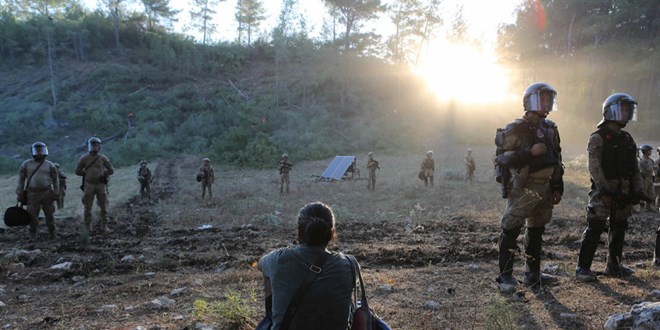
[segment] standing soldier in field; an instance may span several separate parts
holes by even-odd
[[[435,166],[433,156],[433,152],[434,151],[430,150],[426,152],[426,158],[424,158],[421,165],[421,169],[423,173],[423,175],[425,186],[428,186],[429,182],[429,180],[432,187],[434,184],[434,174]]]
[[[659,146],[656,150],[658,156],[655,160],[656,168],[655,178],[654,185],[654,192],[656,197],[655,200],[655,206],[656,208],[660,207],[660,148]]]
[[[151,190],[150,185],[153,179],[150,169],[147,166],[147,162],[148,161],[144,160],[140,162],[140,166],[138,170],[137,177],[139,181],[140,185],[140,198],[150,200],[150,194]]]
[[[645,144],[640,147],[642,154],[639,164],[640,173],[642,180],[642,190],[653,202],[645,202],[645,207],[647,212],[657,212],[657,209],[655,205],[655,195],[653,183],[654,183],[656,171],[658,170],[658,166],[655,162],[651,157],[653,151],[653,147],[647,144]]]
[[[555,123],[546,119],[547,115],[555,109],[556,91],[547,83],[534,83],[527,88],[523,98],[524,116],[507,125],[503,130],[498,130],[496,135],[497,157],[497,164],[510,180],[502,179],[506,192],[502,195],[508,198],[505,210],[501,220],[501,233],[499,239],[499,276],[497,280],[501,292],[513,292],[519,282],[512,275],[515,255],[518,250],[517,238],[525,226],[524,240],[525,268],[523,283],[530,286],[555,282],[555,278],[540,271],[543,236],[546,224],[550,222],[554,206],[560,202],[563,192],[563,171],[559,133]]]
[[[466,174],[465,178],[465,182],[470,181],[471,184],[473,181],[474,172],[476,168],[475,162],[472,156],[472,149],[468,147],[467,152],[465,159]]]
[[[54,164],[58,171],[59,183],[59,193],[57,201],[57,208],[61,210],[64,206],[64,198],[66,193],[67,186],[66,184],[67,178],[66,176],[61,169],[59,163],[54,163]]]
[[[597,126],[598,130],[590,135],[588,145],[588,166],[592,183],[586,217],[588,225],[583,234],[576,270],[576,279],[583,282],[596,281],[596,276],[591,270],[592,261],[603,232],[608,232],[608,253],[605,274],[609,276],[625,277],[634,274],[633,270],[622,265],[622,256],[625,234],[632,211],[632,206],[642,200],[648,199],[642,191],[642,181],[638,164],[636,145],[631,135],[623,129],[629,121],[636,121],[637,102],[630,95],[623,93],[614,93],[606,99],[602,107],[602,119]]]
[[[92,209],[95,196],[100,210],[100,229],[103,233],[109,231],[108,224],[108,216],[107,212],[108,206],[108,201],[107,186],[109,178],[114,173],[114,169],[110,161],[105,155],[101,154],[102,144],[101,140],[95,136],[87,140],[88,152],[79,159],[75,172],[76,176],[81,176],[83,181],[81,188],[83,192],[82,202],[84,206],[84,225],[87,231],[91,231],[92,213]]]
[[[39,220],[38,216],[42,209],[47,225],[50,239],[55,239],[55,230],[54,215],[55,207],[53,202],[57,199],[60,187],[58,173],[57,169],[53,163],[45,159],[48,155],[48,149],[45,143],[41,142],[34,142],[31,147],[32,158],[23,162],[20,167],[17,187],[16,192],[18,201],[28,205],[27,211],[31,214],[32,219],[29,225],[30,235],[33,240],[37,240],[37,235]]]
[[[212,199],[212,186],[214,182],[214,173],[213,169],[210,164],[210,159],[205,157],[202,161],[202,165],[198,168],[197,181],[201,182],[202,188],[202,196],[201,194],[202,201],[205,197],[205,194],[208,189],[209,199]]]
[[[368,189],[372,190],[373,191],[375,190],[376,178],[376,169],[380,169],[379,164],[379,162],[374,159],[373,156],[373,152],[369,152],[368,154],[367,167],[369,173],[368,184]]]
[[[288,161],[288,156],[285,152],[277,163],[278,169],[280,176],[280,194],[282,194],[285,190],[288,195],[289,192],[289,182],[290,184],[289,174],[292,169],[293,164]]]
[[[660,177],[660,146],[656,150],[658,156],[655,161],[656,167],[656,172],[655,174],[656,182],[654,182],[654,192],[656,197],[655,202],[655,206],[656,208],[660,207],[660,182],[658,182]],[[655,244],[653,265],[652,265],[655,270],[660,269],[660,228],[658,228],[656,232],[656,239]]]

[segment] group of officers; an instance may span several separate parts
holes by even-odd
[[[64,206],[64,197],[67,186],[66,177],[59,168],[59,164],[46,160],[48,153],[48,146],[42,142],[34,142],[31,147],[32,158],[23,162],[20,167],[16,191],[17,201],[23,205],[27,205],[27,210],[31,217],[29,228],[31,238],[36,241],[38,230],[39,214],[42,209],[47,225],[50,239],[55,239],[55,230],[54,213],[56,200],[59,209]],[[87,230],[91,232],[92,212],[92,207],[95,197],[100,210],[100,220],[98,224],[102,232],[108,231],[108,203],[107,186],[109,177],[114,173],[114,169],[108,158],[100,152],[102,148],[102,144],[100,138],[92,137],[87,142],[88,152],[80,158],[76,167],[75,174],[82,177],[82,183],[80,188],[83,192],[82,202],[84,206],[84,225]]]
[[[524,228],[523,242],[525,265],[523,284],[530,286],[555,282],[557,278],[541,272],[542,238],[546,226],[551,220],[553,207],[561,201],[564,190],[560,137],[557,125],[545,117],[554,110],[557,93],[548,83],[534,83],[527,88],[523,97],[524,116],[497,130],[495,142],[497,147],[495,163],[507,202],[501,221],[501,232],[499,238],[499,273],[496,279],[502,292],[514,292],[519,282],[513,277],[513,266],[518,250],[517,239]],[[596,125],[597,130],[590,135],[588,143],[588,166],[592,185],[586,216],[587,226],[583,233],[576,271],[577,280],[585,282],[596,281],[596,273],[590,268],[603,231],[608,233],[608,254],[604,275],[625,277],[632,275],[634,271],[623,265],[623,249],[625,233],[634,205],[644,202],[647,211],[657,212],[653,182],[658,170],[658,162],[650,158],[654,148],[646,144],[638,149],[631,135],[623,130],[629,122],[636,120],[637,102],[630,94],[616,93],[607,97],[602,106],[602,120]],[[46,160],[48,149],[45,143],[37,142],[32,145],[32,158],[21,164],[16,192],[17,200],[26,205],[33,219],[29,225],[31,237],[36,240],[39,214],[43,209],[50,238],[55,238],[54,201],[61,209],[66,187],[66,178],[55,163]],[[88,152],[79,159],[75,172],[82,180],[85,229],[90,230],[94,197],[100,209],[100,231],[107,231],[108,207],[107,189],[108,179],[115,171],[107,156],[101,154],[102,144],[100,139],[93,137],[87,141]],[[214,173],[208,158],[204,158],[196,176],[202,187],[202,200],[206,194],[211,198]],[[150,184],[153,178],[146,162],[142,161],[138,170],[141,198],[150,198]],[[293,166],[284,153],[278,163],[280,178],[280,193],[289,193],[289,174]],[[432,151],[428,151],[421,165],[420,177],[425,183],[433,185],[434,160]],[[367,165],[369,174],[368,189],[374,191],[376,182],[376,170],[381,167],[369,151]],[[472,180],[475,167],[469,148],[465,160],[466,180]],[[660,267],[660,229],[657,230],[653,267]],[[638,150],[643,153],[638,160]]]
[[[497,148],[495,163],[498,170],[498,180],[503,186],[503,197],[508,199],[501,220],[501,231],[499,239],[499,274],[497,281],[502,292],[514,292],[518,283],[513,274],[514,261],[518,252],[517,239],[524,228],[523,255],[525,262],[523,284],[530,286],[557,282],[555,277],[541,272],[542,238],[546,225],[551,221],[553,206],[561,202],[564,188],[560,140],[557,125],[545,117],[554,110],[557,93],[548,83],[534,83],[527,88],[523,97],[524,115],[497,132],[495,141]],[[606,98],[602,106],[602,119],[588,139],[588,167],[592,184],[586,215],[587,226],[583,233],[576,270],[576,279],[583,282],[597,281],[597,273],[592,270],[592,264],[602,233],[608,232],[607,263],[603,273],[608,276],[624,277],[632,275],[635,271],[623,265],[623,248],[625,234],[634,205],[645,202],[648,209],[655,212],[653,184],[654,169],[650,155],[653,149],[650,145],[642,145],[643,158],[638,162],[638,149],[632,136],[623,129],[631,121],[636,121],[637,102],[631,95],[624,93],[615,93]],[[657,233],[653,262],[654,268],[660,266],[660,229]]]
[[[427,151],[426,156],[422,161],[418,178],[424,182],[425,186],[434,185],[434,180],[435,162],[433,158],[433,150]],[[277,167],[280,177],[280,194],[285,193],[289,194],[289,186],[290,182],[289,175],[294,165],[289,162],[288,156],[285,152],[277,163]],[[376,170],[380,169],[380,165],[378,161],[374,159],[374,152],[368,152],[367,157],[368,182],[367,186],[368,190],[374,191],[376,184]],[[475,162],[472,156],[472,149],[468,147],[465,159],[465,181],[473,182],[475,169],[476,169]],[[354,178],[355,174],[360,172],[357,166],[355,157],[347,169],[346,174],[351,173],[351,178]]]

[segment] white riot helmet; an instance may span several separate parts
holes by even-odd
[[[601,121],[598,126],[599,126],[606,121],[636,121],[637,102],[631,95],[624,93],[616,93],[609,96],[604,102],[602,108],[603,119]]]
[[[100,147],[102,144],[101,140],[99,138],[95,137],[91,137],[87,142],[88,150],[88,152],[96,152],[100,151]],[[99,150],[95,150],[92,146],[96,144],[100,145],[99,146]]]
[[[42,142],[36,142],[32,144],[31,149],[31,153],[33,157],[37,157],[41,156],[43,157],[48,156],[48,149],[46,144]]]
[[[524,111],[533,111],[531,112],[543,111],[547,112],[556,111],[556,102],[557,92],[548,83],[538,82],[527,87],[524,94],[523,101],[523,105]]]

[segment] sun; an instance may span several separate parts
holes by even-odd
[[[428,86],[441,101],[455,101],[463,103],[476,105],[502,102],[508,99],[509,79],[506,70],[496,63],[496,58],[492,52],[467,44],[452,44],[445,40],[436,40],[429,45],[426,60],[415,69],[416,73],[425,80]]]

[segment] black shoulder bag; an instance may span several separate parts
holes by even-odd
[[[36,172],[41,166],[45,162],[41,162],[28,178],[27,182],[23,188],[23,192],[22,190],[19,202],[18,200],[16,206],[9,207],[5,212],[4,217],[4,222],[8,227],[17,226],[25,226],[31,223],[32,219],[31,215],[24,207],[28,202],[27,189],[31,180],[33,176]]]
[[[290,324],[294,317],[298,307],[311,285],[313,281],[322,270],[321,265],[322,267],[330,256],[330,253],[323,251],[314,264],[310,266],[306,277],[302,285],[298,289],[291,301],[284,316],[280,329],[284,330],[288,330]],[[254,330],[268,330],[272,325],[272,294],[265,298],[266,315],[262,321],[257,326]]]
[[[392,330],[383,320],[379,318],[373,310],[369,307],[359,265],[356,259],[352,256],[348,255],[352,268],[354,281],[356,278],[356,273],[360,284],[359,286],[361,293],[361,300],[358,300],[357,285],[354,290],[354,302],[351,310],[351,314],[349,320],[349,329],[354,330]]]

